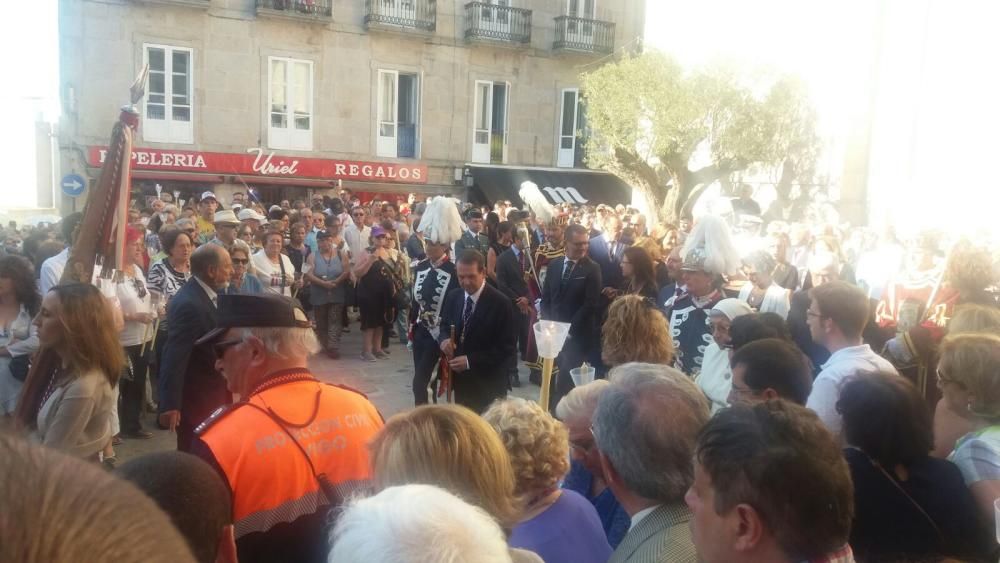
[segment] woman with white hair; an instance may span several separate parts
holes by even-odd
[[[386,488],[374,496],[353,501],[341,514],[331,536],[332,547],[327,563],[449,563],[457,561],[472,563],[506,563],[512,561],[503,531],[497,522],[482,509],[467,503],[443,489],[429,485],[412,484]]]
[[[738,299],[745,302],[754,310],[761,313],[771,312],[779,315],[783,318],[787,318],[790,306],[789,299],[789,291],[774,281],[772,274],[777,267],[777,263],[771,255],[761,249],[749,254],[742,259],[743,271],[748,280],[742,287],[739,293]]]
[[[752,313],[750,306],[739,299],[729,298],[720,301],[710,310],[709,315],[713,341],[706,347],[701,371],[694,381],[710,400],[712,415],[728,405],[728,399],[732,385],[732,373],[729,360],[729,353],[731,346],[730,328],[734,319]]]
[[[630,527],[630,517],[615,497],[604,478],[599,455],[591,429],[593,415],[600,397],[609,386],[608,380],[597,380],[590,383],[576,387],[560,400],[556,407],[556,416],[565,426],[568,432],[570,451],[570,469],[563,481],[562,487],[567,490],[574,491],[584,496],[595,507],[610,546],[616,548]]]
[[[496,430],[509,454],[516,480],[515,493],[520,511],[520,521],[514,526],[509,542],[512,547],[526,549],[538,554],[546,563],[605,563],[613,552],[603,533],[600,520],[593,506],[581,495],[573,491],[559,488],[559,483],[569,470],[569,446],[566,428],[537,403],[520,398],[512,398],[495,402],[482,417]]]

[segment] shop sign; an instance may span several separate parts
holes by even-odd
[[[376,182],[422,184],[427,182],[427,169],[426,165],[322,159],[282,156],[261,148],[249,148],[245,154],[204,152],[166,149],[133,148],[131,158],[133,169],[179,172],[201,172],[211,174],[231,174],[249,177],[256,176],[363,181]],[[91,146],[88,152],[88,164],[95,167],[102,165],[107,153],[107,147]]]

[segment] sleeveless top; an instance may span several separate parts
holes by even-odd
[[[326,281],[336,280],[345,270],[338,249],[334,248],[333,258],[327,261],[320,252],[313,254],[314,262],[313,275]],[[315,306],[331,303],[345,303],[345,288],[343,283],[332,289],[324,288],[314,284],[310,291],[310,303]]]

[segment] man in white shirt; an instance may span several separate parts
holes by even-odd
[[[709,410],[703,394],[688,376],[669,366],[640,363],[628,363],[613,369],[608,378],[609,384],[598,401],[591,428],[607,484],[631,520],[631,527],[609,559],[609,563],[695,562],[697,557],[689,525],[692,515],[683,498],[694,480],[692,464],[697,436],[709,418]]]
[[[364,223],[366,213],[362,207],[358,206],[351,210],[351,223],[344,230],[343,236],[350,250],[352,264],[362,251],[366,249],[369,245],[369,240],[371,232],[371,228]]]
[[[53,287],[58,285],[66,266],[77,228],[83,217],[82,213],[78,212],[64,217],[60,224],[61,234],[66,247],[62,252],[44,261],[40,268],[39,291],[44,296]]]
[[[811,303],[807,313],[807,322],[813,341],[827,349],[832,354],[816,378],[806,406],[816,412],[827,428],[839,439],[842,426],[842,419],[836,408],[842,386],[850,378],[857,375],[878,372],[897,374],[892,364],[874,352],[868,344],[862,342],[862,333],[870,316],[868,296],[860,288],[841,281],[831,281],[811,290]]]

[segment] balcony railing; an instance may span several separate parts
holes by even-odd
[[[559,16],[555,18],[555,39],[552,49],[557,50],[605,54],[610,54],[614,48],[614,41],[615,23],[569,16]]]
[[[428,31],[434,31],[436,27],[436,0],[366,0],[366,11],[365,22],[369,27],[376,26],[387,28],[416,29]]]
[[[257,13],[283,17],[301,18],[327,21],[332,19],[332,0],[256,0]]]
[[[483,40],[516,43],[529,43],[531,38],[531,10],[490,4],[482,2],[471,2],[466,5],[466,25],[465,36],[467,40]]]

